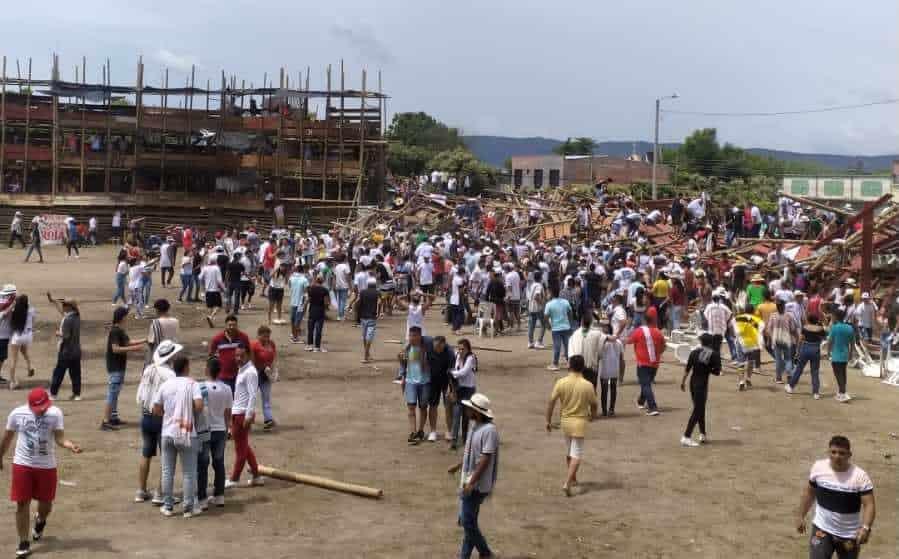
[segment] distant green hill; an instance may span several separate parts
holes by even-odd
[[[563,141],[544,137],[518,138],[498,136],[464,136],[463,140],[472,152],[485,163],[498,167],[502,166],[506,158],[516,155],[542,155],[551,153]],[[844,171],[851,168],[855,169],[860,161],[864,171],[870,171],[891,169],[893,159],[899,159],[899,155],[863,156],[853,156],[830,154],[813,154],[756,148],[748,148],[747,152],[786,161],[814,162],[837,171]],[[633,142],[599,142],[596,152],[612,156],[628,156],[635,150],[640,154],[652,151],[652,143],[643,141]],[[665,144],[665,147],[677,147],[679,144]]]

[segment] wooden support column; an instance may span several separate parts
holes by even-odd
[[[871,292],[873,249],[873,241],[874,221],[873,212],[869,211],[864,214],[862,225],[862,251],[861,264],[862,268],[861,279],[861,291],[866,292]]]
[[[31,87],[32,61],[30,57],[28,62],[26,103],[26,121],[24,155],[24,162],[22,188],[22,193],[27,192],[29,169],[30,164],[29,159],[30,129],[31,97],[32,91]]]
[[[52,192],[54,196],[59,193],[59,174],[58,170],[59,158],[59,119],[58,115],[59,103],[59,96],[55,92],[52,96],[52,110],[51,165],[51,178]],[[53,82],[52,89],[56,90],[56,83],[59,79],[58,55],[54,54],[53,57],[52,82]]]
[[[344,170],[344,139],[343,134],[345,123],[345,79],[344,62],[341,58],[340,65],[340,105],[338,137],[339,143],[339,168],[338,191],[338,200],[342,200],[343,194]]]
[[[299,178],[299,198],[304,198],[304,183],[305,161],[306,157],[305,150],[305,123],[308,113],[308,101],[309,79],[308,67],[305,82],[305,93],[302,98],[300,121],[298,127],[300,157]]]
[[[331,66],[329,65],[326,72],[326,82],[327,88],[325,109],[324,113],[325,117],[325,134],[323,147],[321,173],[322,173],[322,192],[321,199],[326,201],[329,147],[330,125],[331,120],[330,116],[331,104]]]
[[[0,102],[0,193],[5,191],[4,183],[5,177],[5,155],[6,133],[6,75],[7,59],[5,55],[2,58],[2,73],[0,73]]]
[[[167,110],[168,96],[169,70],[165,69],[162,99],[162,123],[161,140],[162,144],[161,148],[160,169],[160,183],[159,188],[160,192],[165,191],[165,172],[166,156],[167,134]]]
[[[281,193],[281,177],[282,173],[281,169],[282,159],[283,140],[284,112],[283,107],[279,112],[277,135],[277,144],[275,154],[275,199],[280,201]],[[285,83],[289,83],[289,77],[285,80],[285,70],[282,66],[280,70],[280,89],[285,90]],[[284,102],[289,104],[289,96],[285,93],[285,98]]]
[[[184,190],[186,194],[189,190],[189,178],[191,175],[191,157],[192,147],[191,142],[193,126],[192,116],[194,96],[195,76],[195,65],[192,65],[189,86],[189,93],[185,104],[187,105],[187,128],[185,138],[186,142],[185,147],[185,181]]]
[[[104,142],[105,152],[104,189],[104,193],[110,192],[112,157],[111,124],[111,107],[112,101],[111,78],[111,71],[110,60],[107,58],[104,74],[104,78],[106,89],[104,95],[106,99],[105,138]]]
[[[140,57],[138,62],[137,71],[136,106],[135,110],[136,118],[134,139],[134,164],[130,192],[132,195],[136,193],[136,188],[141,149],[141,145],[144,139],[142,132],[143,106],[143,73],[144,69],[142,61],[142,57]]]
[[[84,193],[86,180],[85,157],[86,112],[86,95],[82,95],[81,100],[81,130],[79,142],[79,171],[80,179],[79,184],[80,192]],[[86,57],[82,58],[82,70],[81,75],[82,81],[82,85],[86,85]]]
[[[366,136],[365,119],[366,100],[367,74],[365,68],[362,71],[362,95],[360,103],[360,112],[361,116],[360,121],[359,161],[359,174],[357,180],[357,184],[353,202],[354,205],[359,205],[362,196],[363,180],[365,173],[365,140]]]

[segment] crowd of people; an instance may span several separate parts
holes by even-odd
[[[774,359],[772,382],[783,385],[785,394],[797,396],[806,365],[811,373],[811,397],[821,399],[820,360],[829,355],[837,385],[836,401],[849,403],[846,371],[857,342],[879,335],[885,358],[897,329],[897,293],[862,293],[851,277],[833,287],[777,250],[761,262],[731,261],[726,252],[714,252],[721,231],[727,244],[742,236],[797,235],[794,225],[811,221],[798,207],[781,205],[778,218],[767,222],[752,205],[715,219],[707,197],[675,201],[669,212],[643,212],[630,200],[611,197],[599,190],[599,204],[581,204],[577,235],[549,241],[497,236],[495,215],[461,212],[452,228],[436,235],[417,228],[381,225],[366,235],[346,236],[339,228],[320,233],[292,228],[263,233],[250,226],[212,233],[184,224],[150,244],[135,230],[125,237],[115,265],[112,322],[105,351],[109,384],[100,429],[113,432],[122,425],[117,405],[130,353],[144,353],[137,396],[143,440],[135,502],[153,501],[166,517],[174,514],[173,478],[178,461],[183,474],[183,515],[189,519],[212,505],[223,506],[225,490],[237,485],[246,467],[250,486],[263,484],[250,440],[259,398],[265,430],[275,429],[271,386],[279,379],[273,330],[282,325],[287,339],[311,352],[326,352],[326,313],[359,329],[361,362],[373,361],[378,321],[397,312],[406,318],[396,378],[407,410],[409,445],[443,440],[454,450],[463,445],[462,460],[451,471],[462,470],[460,521],[465,533],[461,557],[477,549],[483,558],[492,554],[477,522],[480,504],[493,490],[498,474],[499,437],[488,397],[478,391],[479,361],[462,329],[473,324],[476,335],[521,336],[522,349],[540,352],[549,330],[553,352],[545,358],[549,372],[568,371],[553,387],[546,409],[546,429],[552,431],[557,406],[565,439],[565,495],[576,495],[586,432],[591,420],[614,418],[618,396],[626,377],[625,351],[633,345],[638,408],[652,418],[662,413],[653,386],[672,333],[688,330],[702,332],[686,360],[681,389],[689,385],[693,409],[679,442],[687,448],[710,443],[706,417],[710,378],[726,370],[721,347],[727,343],[738,391],[751,391],[764,351]],[[47,393],[30,392],[30,407],[13,413],[57,418],[47,428],[61,434],[62,413],[44,404],[57,399],[67,372],[71,379],[72,401],[81,399],[80,309],[76,300],[46,295],[60,314],[58,358]],[[0,293],[0,367],[10,346],[13,357],[8,386],[15,390],[19,354],[33,376],[29,355],[35,312],[27,297],[8,284]],[[182,355],[180,321],[171,314],[172,305],[202,303],[206,325],[215,330],[222,312],[225,328],[210,338],[202,381],[191,377],[191,362]],[[640,225],[665,221],[679,228],[688,252],[675,256],[648,242]],[[815,530],[838,542],[861,517],[841,510],[817,521]],[[844,480],[845,464],[834,459],[834,448],[848,451],[848,441],[833,439],[831,469],[816,464],[812,477],[819,501],[829,475]],[[238,328],[241,313],[253,309],[254,299],[264,301],[265,322],[253,340]],[[153,316],[145,337],[133,341],[127,333],[129,317],[141,318],[152,306]],[[426,335],[425,315],[441,309],[446,335]],[[163,467],[158,492],[147,485],[152,458],[159,453]],[[177,298],[152,298],[155,272],[163,288],[179,289]],[[870,496],[870,479],[850,467],[859,492]],[[233,442],[236,457],[229,476],[224,469],[226,441]],[[594,231],[593,211],[610,218],[610,227]],[[863,499],[867,532],[873,519],[873,497]],[[214,470],[213,496],[207,496],[208,465]],[[525,218],[540,217],[539,197]],[[824,232],[829,226],[829,216],[814,214]],[[40,510],[36,522],[45,522],[50,509]]]

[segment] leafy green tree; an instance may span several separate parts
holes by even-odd
[[[577,138],[567,138],[565,142],[553,149],[554,153],[565,156],[568,155],[592,155],[597,146],[596,141],[588,137],[579,137]]]
[[[704,176],[712,176],[717,174],[721,154],[718,142],[716,128],[705,128],[694,132],[687,137],[681,149],[681,153],[688,169]]]
[[[428,163],[428,167],[442,171],[461,178],[467,175],[472,177],[473,186],[478,187],[495,183],[495,171],[490,167],[484,164],[465,148],[458,147],[437,153]]]
[[[394,175],[407,177],[421,175],[427,171],[427,164],[432,155],[430,151],[425,148],[417,146],[398,143],[390,144],[388,151],[386,164]]]
[[[422,147],[437,152],[451,149],[463,145],[458,129],[449,127],[423,112],[395,114],[386,134],[389,140],[412,146]]]

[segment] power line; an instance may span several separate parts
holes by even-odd
[[[779,116],[831,112],[869,107],[874,106],[895,104],[899,103],[899,98],[893,98],[865,103],[844,105],[789,111],[765,112],[714,112],[692,111],[673,110],[663,109],[662,113],[703,116],[724,117],[756,117]]]

